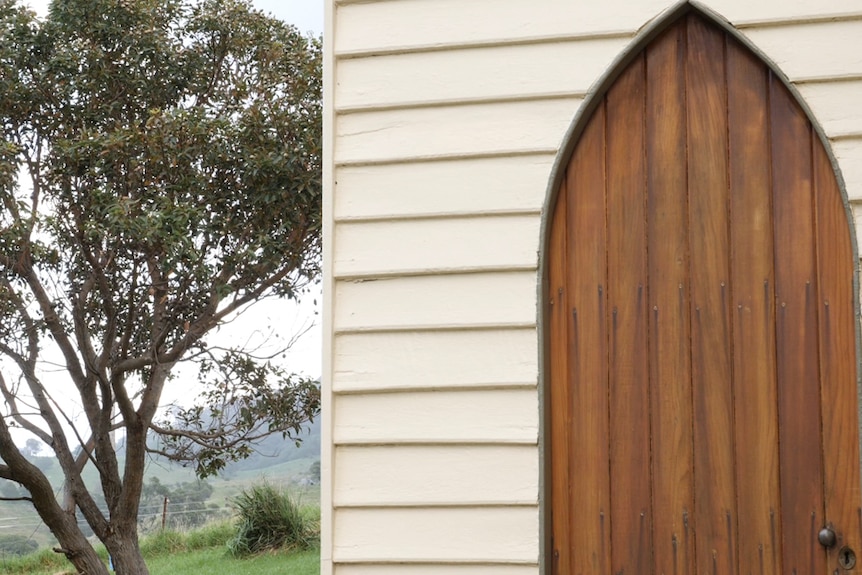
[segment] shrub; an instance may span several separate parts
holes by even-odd
[[[267,482],[242,491],[233,501],[239,516],[236,535],[228,544],[229,551],[236,556],[245,556],[266,550],[284,547],[301,548],[309,548],[316,540],[316,532],[313,520],[288,493],[278,490]]]

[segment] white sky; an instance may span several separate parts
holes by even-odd
[[[222,331],[252,342],[259,341],[267,335],[270,326],[277,329],[281,338],[288,340],[307,327],[312,326],[292,347],[283,365],[289,371],[319,378],[322,370],[322,342],[319,310],[322,299],[319,286],[315,286],[310,294],[297,305],[290,302],[264,302],[252,308]],[[259,9],[296,26],[302,31],[320,35],[323,29],[323,0],[252,0],[252,4]],[[49,0],[23,0],[40,15],[46,15]],[[172,398],[167,392],[164,401],[182,400],[181,393]]]
[[[259,9],[272,14],[272,15],[295,25],[303,32],[311,31],[318,35],[322,33],[323,25],[323,0],[252,0],[252,4]],[[24,0],[28,5],[40,15],[46,14],[49,0]]]

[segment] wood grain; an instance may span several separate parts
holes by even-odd
[[[849,546],[859,554],[862,550],[862,532],[860,504],[858,401],[856,390],[856,349],[854,317],[853,256],[847,216],[829,159],[819,139],[812,137],[818,261],[819,283],[820,384],[822,394],[824,489],[826,519],[838,536],[838,544],[828,551],[828,567],[830,571],[838,568],[838,554],[842,546]],[[858,573],[858,567],[843,573]]]
[[[775,373],[774,291],[771,188],[770,184],[767,97],[768,70],[752,53],[735,42],[728,41],[727,52],[729,146],[729,181],[731,228],[731,269],[733,285],[733,347],[734,401],[736,440],[735,444],[738,514],[738,549],[739,563],[763,575],[781,574],[781,541],[778,469],[778,422]]]
[[[654,572],[658,574],[679,574],[694,573],[694,539],[692,479],[692,426],[689,339],[687,188],[685,148],[685,96],[684,79],[685,29],[676,25],[648,46],[646,52],[647,81],[646,134],[648,197],[649,345],[651,442],[652,462],[654,525]]]
[[[569,468],[572,417],[573,413],[569,392],[568,340],[569,310],[566,285],[567,253],[567,207],[566,180],[563,178],[551,225],[549,273],[548,286],[550,353],[553,360],[550,373],[551,461],[551,472],[553,477],[551,519],[553,532],[554,574],[570,573],[571,558],[569,541],[571,536],[569,528],[571,521],[570,513],[571,499]]]
[[[690,244],[692,393],[693,405],[696,553],[697,573],[733,573],[736,568],[736,493],[734,465],[733,388],[730,305],[732,288],[729,276],[729,247],[727,209],[727,143],[726,88],[724,70],[724,33],[697,18],[688,18],[687,30],[686,92],[687,100],[687,153],[689,200],[689,240]]]
[[[612,565],[612,572],[648,575],[652,572],[652,519],[650,479],[650,432],[649,397],[646,224],[645,203],[646,172],[644,146],[645,66],[644,57],[639,57],[621,76],[607,94],[608,252],[608,290],[610,345],[610,442]]]
[[[568,200],[568,290],[570,312],[569,325],[569,381],[572,405],[578,414],[572,418],[572,439],[570,447],[571,519],[572,573],[602,575],[610,572],[610,507],[608,433],[607,273],[606,269],[607,255],[605,160],[605,111],[602,105],[593,115],[574,152],[567,176]]]
[[[800,105],[758,57],[699,16],[688,15],[667,29],[624,69],[590,119],[568,165],[552,224],[549,280],[552,380],[554,574],[560,575],[651,574],[837,575],[839,550],[844,544],[862,553],[853,254],[846,213],[829,158]],[[822,526],[834,528],[840,543],[828,553],[816,540]]]
[[[776,299],[776,336],[780,455],[781,465],[780,477],[784,541],[783,552],[783,571],[819,575],[826,572],[825,553],[817,542],[817,533],[825,522],[822,490],[820,388],[819,384],[817,294],[811,160],[811,128],[802,111],[787,90],[775,77],[770,79],[772,171],[773,191]]]

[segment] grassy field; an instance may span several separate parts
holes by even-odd
[[[288,573],[292,575],[319,575],[319,549],[295,552],[276,552],[263,554],[244,559],[235,558],[229,555],[224,547],[179,552],[154,556],[147,559],[151,575],[208,575],[214,573],[223,573],[233,575],[282,575]],[[18,562],[5,564],[0,560],[0,572],[11,575],[43,575],[72,574],[73,571],[54,564],[41,566],[37,564],[23,565]]]
[[[272,575],[288,573],[292,575],[319,575],[319,507],[299,505],[287,491],[263,483],[243,492],[235,519],[211,523],[195,530],[183,531],[169,529],[144,536],[140,539],[141,550],[152,575],[208,575],[212,573],[226,573],[232,575]],[[61,556],[48,549],[43,549],[32,554],[20,557],[0,557],[0,573],[7,575],[71,575],[73,571],[70,564]],[[97,551],[106,563],[107,554],[103,546],[98,545]]]
[[[215,573],[224,573],[234,575],[282,575],[288,573],[292,575],[319,575],[319,549],[290,553],[268,553],[254,556],[247,559],[238,559],[226,554],[225,549],[206,549],[198,551],[154,557],[148,564],[152,575],[199,575]]]

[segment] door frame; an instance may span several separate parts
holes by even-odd
[[[537,323],[539,337],[538,360],[540,368],[538,383],[540,422],[538,443],[540,456],[539,477],[540,574],[552,575],[552,527],[547,507],[550,501],[551,459],[549,438],[551,437],[549,392],[550,380],[550,362],[549,303],[548,299],[550,231],[552,218],[562,180],[575,148],[587,124],[612,85],[634,59],[644,48],[680,18],[693,12],[721,28],[757,56],[787,89],[804,112],[826,152],[835,175],[849,228],[852,254],[855,340],[857,375],[857,397],[862,407],[862,328],[860,322],[860,263],[855,224],[842,173],[829,141],[821,125],[796,88],[771,58],[739,32],[729,21],[706,6],[694,0],[682,0],[657,16],[640,30],[634,39],[614,60],[592,86],[565,133],[562,144],[552,165],[541,216],[537,296],[539,302]],[[862,440],[862,416],[858,433]]]

